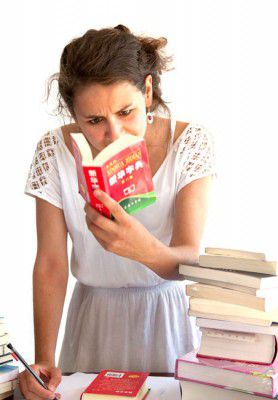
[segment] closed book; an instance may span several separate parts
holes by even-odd
[[[182,400],[202,400],[200,399],[207,400],[263,400],[267,399],[263,396],[260,396],[231,389],[217,387],[215,386],[210,386],[205,384],[188,381],[180,381],[181,388],[182,392]]]
[[[79,192],[86,202],[90,202],[92,206],[101,213],[109,218],[113,219],[113,217],[108,209],[95,197],[93,193],[95,189],[101,189],[120,204],[127,213],[132,214],[155,202],[156,198],[149,161],[147,149],[144,139],[135,135],[125,134],[106,147],[93,159],[93,157],[90,146],[85,137],[82,133],[71,133],[72,143],[78,178]]]
[[[238,361],[242,361],[259,364],[272,364],[276,355],[277,340],[275,336],[266,334],[243,332],[230,331],[208,328],[200,328],[202,334],[200,346],[198,350],[197,356],[231,360]]]
[[[183,380],[201,383],[208,385],[247,392],[256,395],[270,398],[274,398],[278,393],[278,371],[277,360],[269,366],[224,360],[212,359],[211,358],[197,357],[195,352],[190,352],[176,361],[175,378],[179,380]]]
[[[261,326],[249,324],[233,321],[218,320],[205,318],[196,318],[196,325],[201,328],[208,328],[233,331],[240,332],[258,333],[278,336],[278,323],[273,323],[269,326]]]
[[[107,370],[102,370],[81,395],[81,400],[142,400],[146,399],[149,392],[146,381],[149,373],[125,371]]]
[[[16,379],[19,373],[19,369],[17,366],[7,365],[2,365],[0,368],[0,383],[1,383],[9,381]]]
[[[205,249],[205,253],[211,255],[217,255],[233,257],[250,259],[261,260],[265,261],[266,260],[266,256],[264,253],[260,253],[256,252],[243,250],[233,249],[224,248],[206,247]]]
[[[193,297],[204,298],[218,301],[217,300],[221,299],[221,302],[234,304],[252,308],[262,311],[278,310],[278,287],[273,290],[266,291],[262,294],[261,292],[261,297],[246,293],[235,290],[204,284],[199,283],[197,284],[191,284],[186,286],[186,294]]]
[[[203,317],[204,314],[211,317],[213,319],[219,319],[215,316],[222,316],[221,320],[222,319],[234,321],[239,321],[248,323],[252,323],[256,325],[270,326],[272,322],[278,322],[278,311],[274,311],[266,312],[257,310],[247,307],[226,303],[219,301],[191,297],[189,301],[189,307],[190,315],[198,317]]]
[[[261,260],[227,256],[217,255],[207,255],[200,255],[199,260],[199,265],[202,267],[217,269],[231,270],[235,270],[247,272],[252,272],[261,274],[278,275],[278,267],[276,261],[267,261]]]
[[[9,392],[14,390],[17,384],[17,379],[14,379],[9,381],[0,383],[0,394],[5,394],[3,393]]]
[[[241,272],[238,271],[234,272],[228,271],[188,265],[181,264],[179,267],[180,274],[184,275],[185,279],[197,282],[202,282],[203,278],[204,279],[213,283],[215,281],[253,288],[256,289],[261,289],[278,288],[278,276],[262,275],[264,274]]]

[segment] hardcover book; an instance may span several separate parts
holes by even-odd
[[[248,363],[197,357],[195,352],[190,352],[176,361],[175,379],[200,383],[221,388],[232,389],[270,398],[275,398],[278,393],[278,376],[277,359],[269,366]]]
[[[98,188],[104,191],[121,205],[127,213],[132,214],[155,202],[156,197],[152,180],[152,173],[149,164],[147,148],[144,139],[135,135],[125,134],[106,147],[93,159],[91,148],[85,136],[81,133],[71,133],[71,138],[77,171],[79,192],[86,202],[90,202],[91,205],[101,213],[109,218],[114,219],[109,211],[93,194],[94,190]]]
[[[149,374],[141,372],[133,372],[110,370],[103,370],[98,375],[82,394],[80,399],[82,400],[142,400],[146,399],[149,392],[146,381]]]

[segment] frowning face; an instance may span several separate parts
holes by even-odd
[[[109,144],[124,134],[127,133],[138,136],[145,136],[147,125],[146,108],[150,107],[152,102],[152,85],[151,74],[146,79],[146,91],[144,95],[137,87],[126,81],[121,82],[109,85],[95,84],[88,85],[81,88],[75,93],[74,100],[74,119],[93,148],[100,151]]]

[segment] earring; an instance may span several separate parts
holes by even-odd
[[[152,124],[154,120],[153,113],[149,111],[148,111],[146,115],[147,115],[147,122],[148,124]]]

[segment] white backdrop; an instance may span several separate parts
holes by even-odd
[[[35,147],[40,135],[63,122],[48,114],[49,109],[43,101],[46,81],[50,75],[58,70],[59,60],[63,47],[73,38],[81,35],[91,28],[111,27],[121,23],[127,25],[134,33],[168,37],[168,52],[174,55],[175,70],[166,74],[163,78],[164,99],[172,102],[172,107],[180,119],[186,121],[193,119],[207,126],[215,136],[218,170],[218,179],[214,189],[208,221],[203,241],[204,246],[227,247],[266,252],[270,258],[276,258],[277,222],[277,122],[278,62],[276,57],[278,32],[277,19],[278,6],[276,0],[192,0],[184,1],[174,0],[170,2],[142,0],[137,2],[123,0],[98,2],[91,0],[12,1],[2,7],[1,42],[1,109],[2,113],[1,158],[1,235],[0,314],[5,317],[12,342],[29,362],[33,362],[32,271],[36,250],[35,201],[22,194]],[[71,277],[58,344],[59,353],[67,308],[74,281]]]

